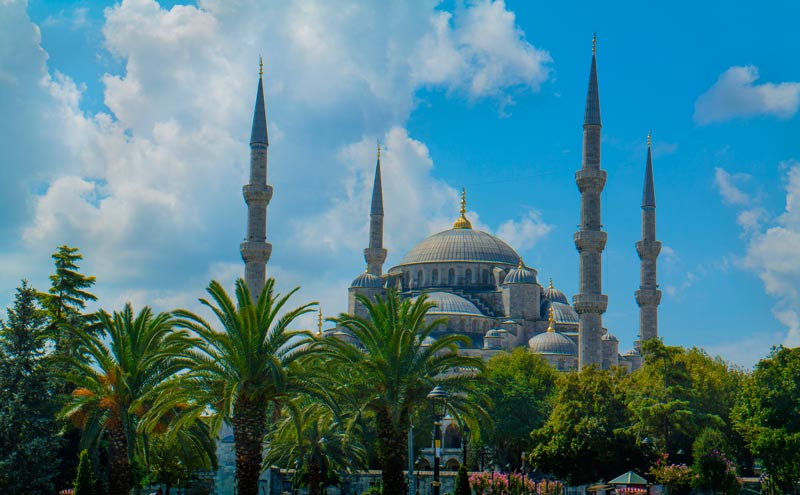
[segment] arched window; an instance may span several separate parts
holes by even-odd
[[[471,269],[467,269],[465,272],[465,285],[471,285],[472,283],[472,273]]]
[[[451,267],[448,272],[448,285],[450,286],[454,286],[455,284],[455,270]]]
[[[447,427],[444,433],[444,443],[443,447],[446,449],[459,448],[461,447],[461,436],[459,431],[456,425],[450,423]]]
[[[477,333],[478,332],[478,328],[479,322],[476,320],[474,320],[472,324],[472,329],[473,333]]]
[[[410,272],[406,271],[405,273],[404,271],[404,287],[405,289],[409,289],[410,287]]]
[[[482,275],[483,281],[482,279],[483,285],[488,285],[489,283],[489,271],[485,269],[484,268]]]
[[[418,270],[415,284],[417,288],[418,287],[421,287],[423,284],[423,272],[422,270]]]
[[[439,279],[439,274],[438,269],[434,269],[433,271],[432,269],[431,280],[431,285],[434,286],[438,285]]]

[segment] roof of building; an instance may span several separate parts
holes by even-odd
[[[484,316],[478,308],[471,302],[464,298],[454,294],[446,292],[432,292],[427,294],[428,300],[436,304],[436,307],[430,310],[428,314],[464,314],[469,315]]]
[[[573,307],[568,304],[560,302],[552,302],[550,305],[554,312],[555,320],[558,323],[579,323],[579,316]]]
[[[644,478],[633,471],[632,470],[609,481],[607,484],[637,485],[647,485],[648,481]]]
[[[646,165],[645,178],[643,192],[642,208],[656,208],[655,197],[652,162],[651,143],[651,134],[648,132],[648,144]]]
[[[383,282],[381,278],[367,272],[364,272],[355,278],[351,284],[351,288],[383,288]]]
[[[250,144],[259,144],[268,145],[268,140],[266,118],[263,90],[263,81],[261,76],[259,78],[251,132]]]
[[[565,304],[569,304],[567,297],[563,292],[559,290],[554,287],[552,279],[550,279],[549,286],[542,291],[542,297],[547,300],[551,302],[557,302]]]
[[[520,256],[507,244],[499,238],[485,232],[468,228],[454,228],[430,236],[411,249],[401,261],[400,266],[419,263],[440,262],[478,262],[512,264],[517,265]]]
[[[569,338],[557,332],[552,332],[548,331],[537,335],[533,337],[528,341],[528,345],[532,353],[536,354],[565,355],[575,356],[578,352],[577,345]]]
[[[618,341],[618,339],[611,333],[607,331],[606,333],[602,335],[601,339],[603,340],[610,341]]]
[[[509,271],[502,284],[537,284],[536,274],[534,270],[525,267],[521,259],[520,259],[517,267]]]

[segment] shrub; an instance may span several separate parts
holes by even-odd
[[[79,461],[76,478],[74,484],[74,495],[94,495],[94,481],[92,477],[91,466],[91,461],[87,450],[80,451]]]

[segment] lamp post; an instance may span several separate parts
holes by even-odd
[[[467,466],[467,452],[471,431],[469,427],[464,423],[462,430],[462,436],[463,450],[462,461],[465,466]]]
[[[446,412],[446,408],[447,392],[437,384],[426,397],[433,401],[434,412],[435,416],[434,429],[434,467],[432,487],[432,495],[440,495],[440,487],[441,485],[439,477],[440,463],[440,455],[442,443],[441,425],[441,421]]]

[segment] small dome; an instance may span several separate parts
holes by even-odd
[[[640,356],[640,354],[636,349],[632,349],[625,352],[624,356]]]
[[[480,316],[484,316],[478,308],[473,303],[466,299],[455,294],[444,292],[433,292],[427,293],[428,301],[435,303],[437,307],[430,309],[429,314],[462,314]]]
[[[423,340],[420,345],[423,347],[429,347],[433,345],[436,341],[437,340],[430,336],[426,336]]]
[[[496,329],[491,329],[486,332],[485,337],[492,338],[496,338],[500,337],[500,330]]]
[[[537,284],[536,275],[535,271],[524,266],[520,260],[519,266],[509,271],[503,282],[504,285],[509,284]]]
[[[501,349],[501,336],[499,330],[495,329],[489,329],[484,336],[484,349]]]
[[[551,354],[577,356],[578,352],[577,345],[569,338],[559,333],[548,331],[535,336],[528,341],[529,349],[535,354]]]
[[[618,342],[618,340],[614,335],[609,332],[606,332],[606,333],[602,335],[601,339],[605,341],[613,341]]]
[[[381,278],[367,272],[364,272],[354,279],[351,284],[351,288],[383,288],[383,282]]]
[[[542,298],[547,300],[551,302],[557,302],[569,305],[569,302],[565,294],[561,291],[555,288],[551,278],[548,288],[544,289],[542,293]]]
[[[573,307],[567,304],[559,302],[552,302],[549,306],[553,308],[555,320],[558,323],[579,323],[579,316]]]

